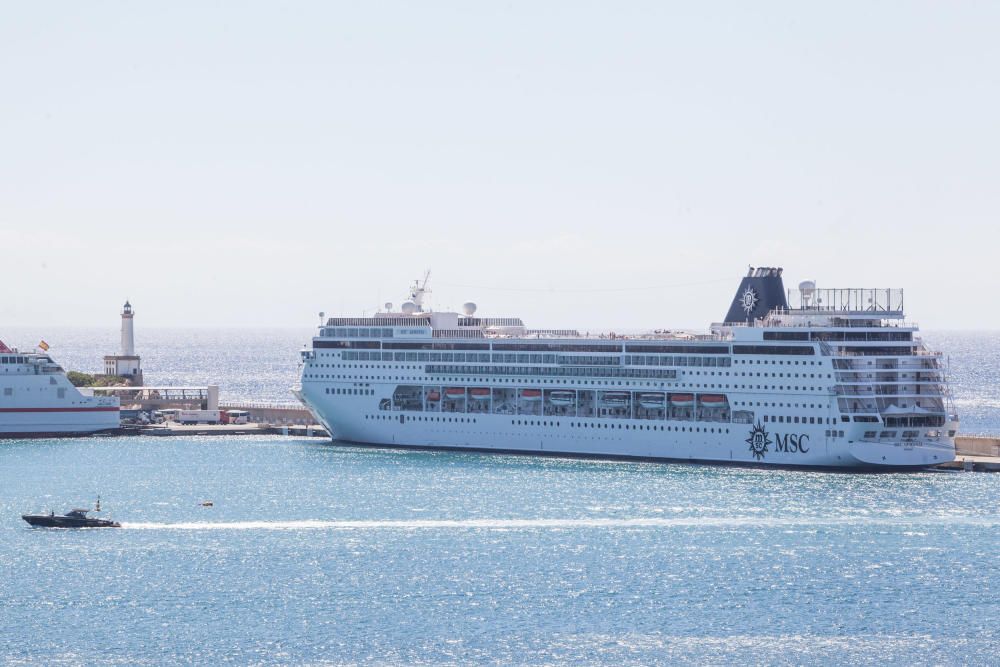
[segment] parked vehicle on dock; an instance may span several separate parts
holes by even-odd
[[[161,422],[166,422],[179,421],[178,416],[181,411],[180,409],[163,409],[159,410],[155,413],[159,418]]]
[[[240,425],[247,424],[249,421],[249,412],[242,410],[228,410],[226,413],[228,423]]]
[[[228,416],[224,411],[216,410],[179,410],[175,421],[185,425],[208,424],[215,425],[228,423]]]

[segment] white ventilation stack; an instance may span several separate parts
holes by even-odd
[[[816,285],[815,281],[808,280],[800,282],[799,288],[802,306],[806,308],[813,306],[812,301],[814,297],[816,289]]]

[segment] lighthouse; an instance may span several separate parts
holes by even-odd
[[[142,374],[140,357],[135,354],[134,335],[134,312],[130,303],[126,300],[121,313],[121,339],[120,353],[116,355],[110,355],[104,357],[106,375],[123,377],[128,379],[132,386],[142,386]]]
[[[130,304],[127,300],[124,305],[121,315],[122,320],[121,325],[121,347],[120,356],[135,356],[134,339],[133,318],[134,314]]]

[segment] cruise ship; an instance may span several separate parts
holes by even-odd
[[[85,396],[71,384],[62,368],[45,352],[20,352],[0,343],[0,438],[18,438],[86,434],[118,428],[120,424],[119,398]]]
[[[337,442],[374,446],[432,448],[786,467],[890,470],[918,469],[953,460],[959,420],[950,399],[941,354],[928,349],[918,335],[918,327],[904,318],[902,289],[819,289],[812,280],[785,291],[781,268],[752,268],[742,280],[724,319],[705,334],[664,331],[635,335],[582,335],[576,330],[531,330],[517,317],[479,317],[474,303],[466,303],[462,313],[425,310],[426,282],[416,282],[398,312],[390,305],[372,317],[323,317],[311,347],[302,351],[301,385],[295,393]]]

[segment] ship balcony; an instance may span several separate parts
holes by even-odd
[[[938,359],[932,359],[912,357],[898,357],[888,360],[883,358],[879,359],[865,355],[858,356],[834,358],[833,363],[836,370],[864,372],[877,372],[935,370],[942,369]]]
[[[912,379],[892,380],[856,379],[838,378],[838,385],[843,386],[858,386],[862,387],[869,386],[919,386],[923,387],[934,386],[938,386],[944,384],[941,379],[936,379],[916,380]]]
[[[877,417],[881,415],[877,407],[873,405],[857,405],[845,406],[843,405],[838,408],[841,413],[856,415],[871,415]]]
[[[946,393],[936,392],[921,392],[919,388],[915,391],[907,391],[904,387],[904,391],[898,392],[885,391],[876,393],[879,399],[882,403],[892,402],[885,399],[894,399],[898,398],[907,400],[914,403],[929,402],[940,406],[946,397]]]

